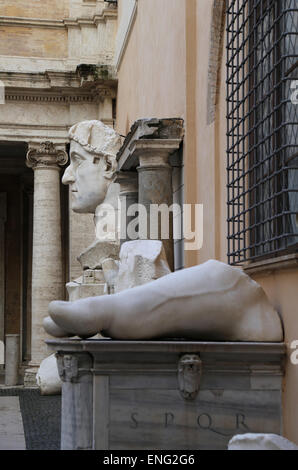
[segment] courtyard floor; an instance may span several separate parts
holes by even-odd
[[[38,389],[24,389],[23,387],[9,388],[0,385],[0,450],[60,450],[60,430],[61,408],[61,396],[41,396]]]

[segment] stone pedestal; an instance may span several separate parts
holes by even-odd
[[[235,434],[252,433],[271,433],[280,434],[282,430],[281,401],[283,369],[282,365],[286,346],[280,343],[226,343],[171,341],[124,341],[102,340],[49,340],[48,345],[57,352],[60,376],[63,380],[62,395],[62,449],[128,450],[132,449],[153,450],[176,450],[227,449],[228,442]]]
[[[42,325],[43,319],[48,313],[48,305],[51,301],[63,298],[63,282],[62,259],[61,232],[60,191],[60,166],[67,163],[68,156],[64,149],[59,148],[49,141],[39,144],[31,144],[27,156],[27,165],[34,169],[34,199],[33,232],[32,277],[32,314],[31,359],[30,366],[37,369],[40,363],[48,354],[44,340],[46,335]],[[32,369],[29,374],[32,375]]]

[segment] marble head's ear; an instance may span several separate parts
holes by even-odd
[[[112,156],[106,155],[105,157],[106,163],[105,178],[110,179],[113,177],[117,169],[117,163],[116,158]]]

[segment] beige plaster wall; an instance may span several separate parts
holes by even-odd
[[[148,117],[184,117],[186,132],[184,142],[184,192],[185,202],[204,204],[204,242],[201,251],[185,251],[185,267],[203,262],[212,257],[227,262],[226,152],[225,49],[225,33],[219,60],[222,69],[218,79],[217,98],[213,122],[208,113],[208,80],[210,86],[209,64],[214,58],[214,51],[211,34],[212,15],[214,0],[149,0],[139,0],[138,13],[119,71],[119,80],[117,126],[119,132],[125,135],[134,121],[139,118]],[[292,341],[298,339],[297,302],[298,269],[291,269],[265,275],[254,275],[255,280],[262,285],[271,301],[281,313],[285,327],[285,340],[288,345],[288,355],[284,385],[283,404],[284,436],[298,444],[298,409],[297,404],[298,382],[298,366],[292,365],[289,358],[291,351],[289,346]]]
[[[204,240],[202,249],[196,253],[189,253],[189,264],[201,263],[211,258],[227,261],[226,252],[226,142],[225,134],[226,130],[225,78],[224,74],[218,84],[218,98],[214,112],[215,118],[211,124],[208,116],[209,110],[209,100],[208,96],[210,80],[214,80],[208,73],[210,61],[215,61],[212,45],[215,38],[211,36],[211,25],[213,9],[213,0],[203,0],[199,2],[195,0],[196,8],[195,15],[196,21],[194,26],[196,30],[194,35],[196,43],[196,73],[190,68],[187,75],[196,74],[194,124],[192,132],[197,142],[195,156],[196,162],[195,173],[191,170],[191,182],[197,189],[197,202],[204,205]],[[221,64],[224,72],[225,57],[223,44],[220,52]],[[189,101],[191,102],[191,95]]]
[[[298,382],[298,365],[292,364],[290,357],[294,349],[290,348],[292,341],[298,340],[298,331],[297,310],[298,296],[297,292],[298,280],[298,268],[283,270],[266,274],[256,274],[252,276],[255,280],[261,284],[268,296],[271,302],[280,313],[283,319],[285,335],[285,340],[287,347],[287,356],[284,382],[283,405],[283,415],[284,425],[283,433],[285,437],[293,441],[298,445],[298,408],[297,404]]]
[[[184,39],[185,31],[184,17],[185,13],[185,0],[138,0],[138,10],[135,23],[125,53],[125,60],[121,63],[118,73],[119,82],[118,97],[118,114],[117,129],[122,135],[126,134],[135,120],[144,117],[185,117],[185,43]],[[121,13],[121,0],[120,1],[120,15]]]
[[[157,0],[138,0],[138,8],[136,17],[123,58],[118,71],[119,80],[117,110],[117,130],[125,136],[134,120],[145,117],[181,117],[185,119],[184,162],[185,203],[199,203],[204,205],[204,239],[203,248],[199,251],[185,251],[185,266],[190,266],[211,258],[226,260],[225,195],[225,118],[225,89],[223,80],[217,111],[217,118],[213,124],[207,124],[208,69],[210,42],[210,28],[212,13],[213,0],[165,0],[161,2]],[[124,2],[120,0],[119,5],[119,18]]]

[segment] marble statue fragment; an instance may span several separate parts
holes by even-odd
[[[79,213],[89,213],[94,214],[95,228],[95,242],[78,257],[83,269],[100,269],[102,260],[109,257],[117,259],[119,252],[119,243],[116,222],[117,217],[112,216],[118,212],[119,184],[112,182],[117,166],[116,155],[121,145],[121,138],[113,129],[99,121],[93,120],[89,121],[83,121],[71,127],[69,132],[70,144],[70,163],[65,172],[62,179],[63,184],[69,185],[72,198],[72,211]],[[103,229],[102,224],[103,216],[107,216],[106,207],[112,211],[111,224]],[[105,221],[110,219],[105,217]]]
[[[230,441],[228,445],[228,450],[298,450],[298,446],[281,436],[274,434],[257,434],[247,433],[249,434],[238,435],[234,436]]]
[[[41,362],[41,363],[36,376],[37,385],[39,386],[40,392],[43,395],[56,395],[61,393],[62,383],[58,371],[57,362],[55,354],[52,354]]]
[[[133,340],[145,340],[176,337],[207,341],[234,341],[279,342],[283,341],[283,330],[279,315],[269,302],[262,288],[240,269],[215,260],[210,260],[206,263],[169,274],[149,283],[111,295],[82,299],[72,302],[54,301],[49,304],[49,316],[44,321],[45,330],[52,336],[77,335],[84,338],[91,337],[98,333],[114,339]]]
[[[134,241],[124,243],[121,248],[120,255],[119,269],[115,287],[115,291],[118,292],[141,285],[145,284],[164,276],[170,273],[171,271],[168,265],[164,248],[162,242],[158,240],[136,240]]]

